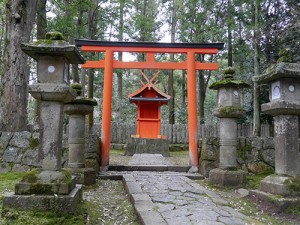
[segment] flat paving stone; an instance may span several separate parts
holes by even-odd
[[[144,172],[140,171],[140,172],[131,173],[124,181],[126,186],[131,186],[131,188],[127,188],[133,200],[133,203],[137,212],[140,217],[142,224],[149,225],[155,224],[154,221],[158,224],[181,225],[199,225],[203,224],[220,225],[224,225],[228,224],[233,225],[243,225],[250,224],[249,221],[253,221],[253,219],[248,217],[232,208],[226,206],[227,201],[223,199],[216,193],[207,189],[180,173],[174,174]],[[256,224],[261,224],[258,220]],[[127,180],[128,180],[129,185],[126,184]]]

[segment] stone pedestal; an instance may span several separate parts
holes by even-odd
[[[274,117],[274,121],[275,135],[274,139],[275,149],[275,173],[279,175],[295,176],[299,175],[299,141],[298,116],[292,115],[279,115]]]
[[[239,80],[234,80],[232,75],[235,71],[231,68],[229,68],[225,72],[225,79],[214,83],[209,87],[212,89],[218,90],[218,107],[214,110],[214,115],[220,119],[220,153],[219,168],[214,169],[209,171],[209,179],[210,183],[221,186],[238,186],[245,182],[245,173],[241,170],[237,170],[237,119],[245,115],[245,112],[241,106],[240,93],[239,89],[250,86],[243,81]]]
[[[219,168],[224,169],[236,168],[237,166],[237,126],[236,119],[232,118],[220,118],[220,157]]]
[[[69,63],[79,64],[85,62],[74,46],[70,46],[67,42],[63,41],[48,40],[46,45],[42,40],[35,43],[22,45],[22,50],[37,61],[37,73],[39,83],[29,85],[29,93],[41,102],[40,107],[40,132],[39,153],[40,169],[31,171],[26,174],[21,181],[16,184],[15,189],[15,193],[5,197],[3,203],[3,207],[10,207],[30,209],[49,210],[55,210],[74,213],[76,209],[76,204],[81,200],[81,185],[75,186],[74,178],[70,172],[61,168],[63,125],[63,112],[64,104],[71,101],[76,97],[76,93],[69,85],[69,78],[68,74],[69,68]]]
[[[237,187],[238,186],[244,183],[246,179],[246,174],[244,171],[240,170],[232,170],[217,168],[212,170],[211,170],[209,174],[209,179],[210,183],[215,184],[222,187],[227,186]]]
[[[264,113],[274,116],[274,129],[275,133],[274,137],[275,149],[275,174],[267,177],[261,181],[260,190],[266,192],[286,196],[296,194],[288,187],[289,183],[293,183],[292,178],[300,176],[299,138],[298,116],[300,115],[300,105],[299,101],[300,93],[300,63],[282,63],[278,63],[268,68],[266,73],[258,77],[255,77],[254,80],[261,84],[270,84],[270,103],[262,104],[261,108]]]
[[[85,116],[93,111],[93,106],[98,104],[94,101],[83,98],[77,97],[76,99],[69,103],[65,105],[64,112],[69,115],[69,138],[68,140],[69,148],[68,167],[72,174],[76,176],[76,183],[87,185],[95,184],[96,180],[96,171],[91,168],[86,168],[85,159]]]
[[[144,153],[153,154],[160,154],[166,157],[170,157],[169,148],[169,141],[165,139],[155,139],[137,138],[130,138],[127,143],[126,146],[126,150],[125,155],[129,156],[133,156],[135,154],[140,154]]]

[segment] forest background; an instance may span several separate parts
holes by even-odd
[[[46,32],[53,31],[60,31],[72,45],[75,39],[87,39],[112,41],[173,42],[201,43],[224,42],[224,49],[215,56],[197,56],[198,61],[215,61],[219,63],[220,71],[197,71],[198,115],[200,123],[214,123],[217,119],[211,114],[216,105],[216,92],[208,89],[210,83],[222,79],[224,67],[233,66],[236,72],[235,77],[246,81],[251,85],[251,89],[243,91],[243,104],[248,114],[242,122],[253,122],[255,135],[259,135],[259,123],[264,122],[272,122],[270,118],[259,112],[259,107],[261,103],[268,101],[268,87],[254,85],[251,78],[260,74],[277,60],[279,50],[283,48],[289,49],[293,56],[293,61],[300,62],[300,2],[295,0],[154,0],[13,0],[0,0],[0,131],[16,131],[25,130],[28,123],[37,123],[38,119],[39,104],[27,93],[27,85],[36,81],[35,62],[27,57],[20,49],[20,43],[44,39]],[[168,106],[162,107],[162,122],[171,124],[180,123],[187,123],[186,71],[174,71],[161,71],[158,79],[158,88],[173,96]],[[116,122],[134,123],[136,115],[136,106],[130,105],[127,96],[141,87],[139,80],[143,78],[138,70],[115,70],[113,84],[113,111],[112,120]],[[70,71],[72,83],[81,83],[84,88],[83,95],[97,100],[98,104],[92,117],[97,124],[101,121],[103,81],[103,70],[82,70],[79,65],[72,65]],[[161,54],[156,56],[157,61],[184,61],[184,56],[179,54]],[[115,58],[121,60],[144,60],[142,54],[116,53]],[[95,59],[104,58],[102,54],[90,54],[83,54],[88,59]],[[152,77],[156,71],[145,71],[148,77]]]

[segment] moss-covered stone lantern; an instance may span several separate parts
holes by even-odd
[[[97,105],[97,103],[94,99],[90,99],[86,98],[80,96],[82,88],[80,84],[75,83],[70,85],[77,93],[77,97],[71,102],[65,104],[64,108],[64,112],[69,115],[69,137],[68,142],[69,146],[68,159],[68,167],[71,172],[76,176],[76,182],[81,184],[88,185],[94,184],[96,180],[96,171],[91,168],[86,168],[85,159],[85,115],[89,114],[93,111],[93,107]]]
[[[86,62],[80,54],[76,47],[63,40],[62,35],[57,32],[52,33],[48,33],[45,40],[39,40],[33,43],[20,45],[23,51],[37,61],[37,83],[30,84],[28,88],[31,95],[40,101],[40,124],[39,122],[40,131],[39,150],[38,155],[41,168],[35,172],[28,174],[19,182],[15,185],[15,194],[4,198],[3,205],[7,207],[29,208],[43,210],[53,210],[69,212],[73,213],[75,211],[77,202],[81,199],[81,185],[75,185],[74,179],[68,171],[63,169],[61,164],[62,150],[63,120],[63,113],[64,103],[72,101],[76,96],[75,91],[70,87],[68,74],[69,68],[69,64],[80,64]]]
[[[281,51],[279,61],[267,69],[265,73],[260,76],[254,77],[254,80],[261,84],[269,84],[269,92],[270,102],[261,105],[262,112],[272,115],[274,118],[274,129],[275,133],[274,137],[275,149],[275,175],[267,176],[261,183],[260,189],[263,191],[281,195],[292,195],[296,193],[288,188],[288,183],[292,182],[290,177],[300,177],[300,171],[299,141],[299,137],[300,93],[300,63],[285,62],[292,58],[287,56],[288,51]]]
[[[214,115],[220,119],[220,149],[219,168],[211,170],[209,174],[209,179],[211,183],[216,184],[221,186],[228,185],[236,186],[244,182],[244,172],[237,169],[237,123],[237,119],[245,115],[245,110],[241,106],[241,89],[250,86],[242,80],[233,79],[234,69],[230,67],[224,70],[224,79],[216,82],[210,85],[209,89],[217,90],[217,107],[214,111]]]

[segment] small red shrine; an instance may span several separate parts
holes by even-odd
[[[131,137],[135,138],[139,138],[160,139],[164,139],[167,137],[161,135],[160,132],[161,117],[160,114],[160,106],[167,104],[171,97],[160,90],[155,86],[157,82],[152,83],[158,75],[160,71],[159,71],[149,80],[145,74],[141,71],[140,71],[147,82],[146,84],[141,81],[143,86],[138,90],[128,96],[130,103],[136,104],[138,108],[137,119],[137,133]]]

